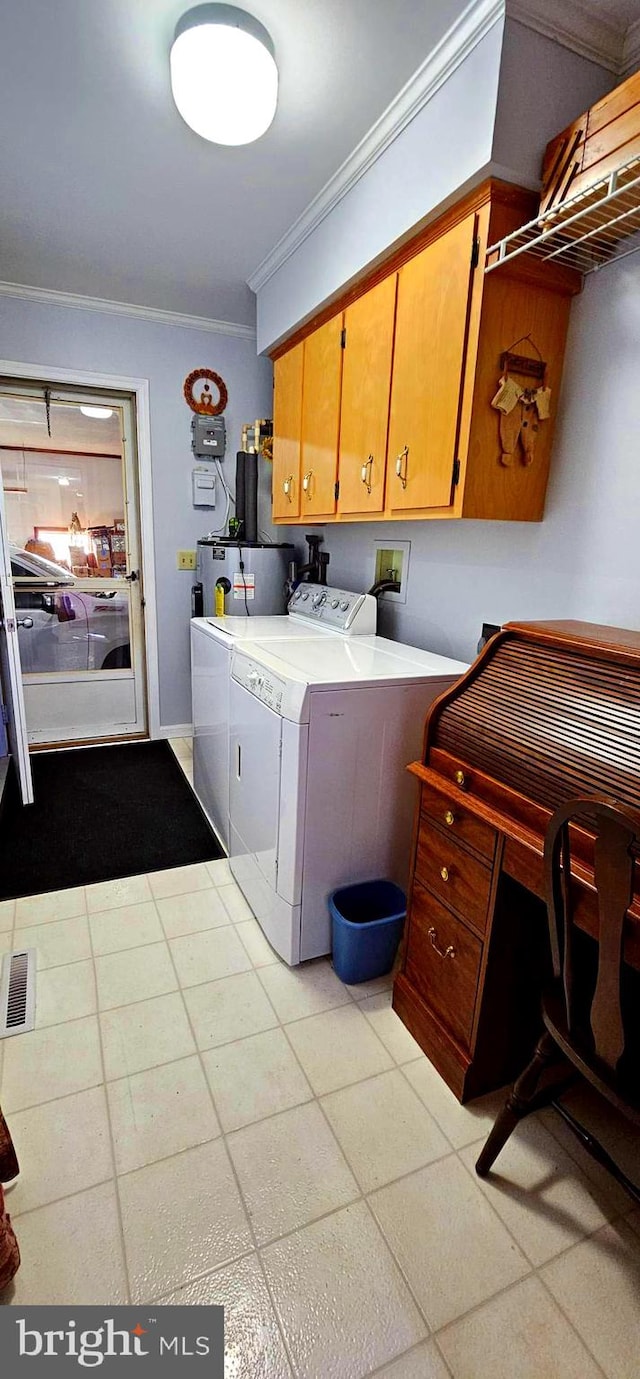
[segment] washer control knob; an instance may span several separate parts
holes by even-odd
[[[331,600],[331,606],[333,609],[337,609],[339,605],[339,601],[338,599],[335,599]]]
[[[295,601],[299,601],[301,597],[301,591],[297,590],[294,595],[294,599]]]
[[[340,603],[340,607],[341,611],[345,612],[348,611],[349,605],[348,601],[344,601]]]
[[[307,590],[302,593],[302,598],[303,600],[307,600],[309,598],[309,594]]]

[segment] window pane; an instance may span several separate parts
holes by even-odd
[[[9,538],[15,553],[37,556],[80,578],[122,578],[126,572],[127,562],[121,416],[119,407],[88,408],[100,416],[87,416],[81,403],[51,401],[49,418],[52,433],[49,437],[44,400],[0,394],[0,454]]]
[[[131,664],[129,618],[129,589],[125,586],[120,590],[78,590],[71,587],[50,591],[34,586],[17,586],[15,598],[18,620],[32,625],[19,626],[19,647],[23,674],[128,669]]]

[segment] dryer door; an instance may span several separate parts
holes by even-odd
[[[269,886],[276,890],[280,802],[282,718],[235,681],[230,681],[230,777],[229,810],[233,853],[238,850],[253,857]]]

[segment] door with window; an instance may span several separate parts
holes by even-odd
[[[147,735],[144,639],[144,594],[141,575],[138,486],[133,400],[129,396],[94,394],[78,389],[23,385],[4,380],[0,388],[0,461],[28,738],[31,745],[83,742]]]

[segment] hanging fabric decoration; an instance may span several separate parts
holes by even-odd
[[[535,448],[540,422],[549,419],[551,391],[546,384],[547,365],[530,336],[525,336],[501,356],[501,374],[497,391],[491,401],[491,405],[500,413],[499,431],[501,448],[500,463],[506,467],[512,467],[517,456],[525,467],[531,465],[535,457]],[[524,340],[529,340],[539,358],[513,354],[513,349]],[[515,381],[514,373],[524,380],[536,380],[536,386],[528,386]]]

